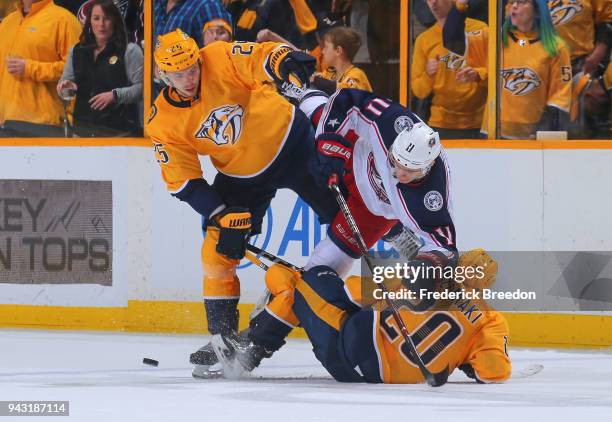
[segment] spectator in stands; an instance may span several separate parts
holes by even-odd
[[[584,80],[583,76],[595,80],[602,75],[606,65],[609,61],[609,54],[612,23],[612,3],[608,0],[549,0],[548,4],[553,24],[561,37],[569,47],[574,81]],[[608,102],[600,101],[606,98],[597,84],[593,84],[583,93],[575,92],[572,97],[572,111],[580,110],[579,115],[573,114],[569,129],[572,137],[581,138],[606,137],[610,134],[607,128],[601,129],[610,122],[607,110],[597,106],[609,106]],[[579,91],[581,86],[574,84],[572,91]],[[574,100],[585,105],[574,104]]]
[[[211,20],[219,18],[231,23],[231,16],[224,8],[219,0],[155,0],[154,5],[154,40],[159,35],[171,32],[179,28],[195,40],[200,47],[203,47],[202,29],[205,23]]]
[[[344,23],[342,19],[332,20],[329,18],[328,13],[316,14],[317,22],[316,37],[318,42],[314,47],[308,50],[309,54],[316,58],[317,62],[316,67],[317,72],[323,72],[322,63],[322,56],[321,52],[324,36],[327,32],[336,27],[343,27]],[[267,28],[266,28],[259,31],[256,38],[256,42],[263,42],[268,41],[284,43],[295,49],[300,49],[278,34]]]
[[[62,104],[55,92],[55,86],[60,76],[70,48],[77,42],[80,26],[76,18],[69,11],[56,5],[50,0],[22,0],[17,10],[9,14],[0,24],[0,127],[4,127],[2,136],[27,137],[47,136],[63,136],[63,129],[59,126],[63,115]]]
[[[573,74],[583,71],[594,76],[602,75],[609,57],[608,50],[610,46],[610,40],[612,21],[612,7],[609,0],[549,0],[548,4],[553,24],[558,33],[568,46],[570,51]]]
[[[126,30],[120,13],[112,0],[94,0],[88,11],[79,43],[71,50],[61,79],[57,86],[58,94],[62,97],[67,97],[66,92],[72,90],[77,95],[74,110],[74,133],[82,137],[107,136],[137,136],[142,133],[138,111],[138,103],[142,101],[143,83],[143,52],[136,44],[127,42]]]
[[[223,0],[228,10],[236,21],[235,39],[241,41],[258,41],[258,35],[262,30],[267,29],[276,35],[301,49],[309,50],[315,47],[318,42],[316,36],[317,20],[305,0]],[[259,41],[263,41],[260,36]]]
[[[428,124],[439,133],[442,139],[479,138],[487,92],[487,66],[486,62],[475,68],[466,64],[465,58],[448,50],[443,44],[442,31],[448,15],[453,5],[453,0],[428,0],[427,3],[437,22],[417,37],[414,46],[411,77],[411,88],[415,96],[422,100],[432,96]],[[468,17],[465,21],[465,31],[471,33],[488,31],[486,23]],[[486,61],[486,49],[482,58]]]
[[[594,78],[589,73],[580,72],[573,77],[572,96],[570,112],[570,133],[573,138],[584,139],[610,139],[610,134],[612,118],[610,105],[611,101],[610,90],[612,83],[612,67],[609,63],[604,75]]]
[[[365,72],[353,64],[354,57],[361,45],[361,37],[355,30],[345,27],[336,27],[327,32],[323,38],[321,51],[324,70],[321,74],[315,74],[313,78],[313,86],[330,94],[341,88],[356,88],[372,92],[372,88]]]
[[[113,0],[114,4],[119,10],[124,22],[126,29],[128,38],[128,42],[134,42],[140,45],[143,38],[144,27],[143,29],[142,14],[143,0]],[[71,0],[73,1],[63,0],[63,2],[70,4],[70,10],[74,10],[75,3],[84,3],[77,9],[76,13],[77,17],[82,25],[85,25],[86,18],[92,5],[94,0],[87,0],[83,2],[82,0]],[[53,0],[57,3],[58,0]]]
[[[500,117],[502,138],[534,138],[538,130],[549,131],[566,130],[571,96],[571,83],[572,77],[569,51],[555,30],[550,17],[550,12],[545,0],[510,0],[511,9],[503,24],[502,35],[503,52],[501,67],[502,88]]]
[[[233,37],[233,33],[231,25],[227,21],[223,19],[214,19],[206,23],[203,28],[203,47],[215,41],[232,41]]]
[[[508,139],[534,139],[537,131],[563,131],[567,129],[572,77],[569,51],[556,32],[552,23],[549,10],[545,0],[510,0],[502,30],[502,57],[500,69],[501,85],[501,100],[500,115],[501,137]],[[446,21],[444,31],[445,46],[458,54],[463,54],[466,48],[465,25],[466,14],[453,8]],[[467,64],[475,67],[482,66],[487,56],[482,52],[487,44],[487,34],[483,32],[478,37],[468,38]],[[481,132],[486,133],[486,123]],[[487,121],[487,110],[483,121]]]

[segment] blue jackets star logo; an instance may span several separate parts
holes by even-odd
[[[328,124],[332,129],[336,127],[335,126],[339,125],[339,123],[338,119],[334,118],[334,119],[329,120],[327,124]]]

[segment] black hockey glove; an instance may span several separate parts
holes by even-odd
[[[344,174],[344,168],[346,163],[350,161],[352,154],[352,144],[339,134],[333,133],[322,133],[317,138],[315,142],[316,146],[316,152],[314,157],[312,157],[308,164],[309,170],[319,186],[327,187],[329,178],[332,174],[336,174],[341,178]]]
[[[291,51],[280,61],[276,73],[277,77],[279,77],[281,82],[288,82],[299,88],[305,88],[308,86],[311,75],[316,71],[316,60],[313,56],[301,51]]]
[[[219,239],[216,246],[216,251],[221,254],[231,259],[241,259],[245,257],[247,241],[251,228],[251,214],[247,209],[239,207],[231,207],[225,209],[213,217],[214,225],[220,229]]]

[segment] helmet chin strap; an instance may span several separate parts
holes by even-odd
[[[172,83],[166,72],[160,70],[159,72],[160,78],[166,85],[170,87],[175,89],[180,97],[183,99],[193,99],[198,97],[198,94],[196,90],[196,95],[186,95]],[[198,85],[198,89],[200,85],[200,83],[199,82]]]
[[[391,170],[392,176],[395,180],[400,181],[396,175],[396,170],[399,168],[404,168],[404,167],[396,163],[391,154],[389,152],[387,163]],[[409,183],[414,183],[419,181],[426,177],[432,168],[435,161],[426,167],[421,169],[405,169],[412,171],[420,171],[422,175]]]

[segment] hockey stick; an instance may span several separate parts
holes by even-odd
[[[271,296],[271,292],[266,288],[265,288],[260,298],[257,302],[252,310],[249,315],[249,321],[254,319],[259,313],[261,313],[270,300]],[[265,271],[269,270],[269,266],[264,263],[255,255],[252,252],[248,251],[245,254],[245,258],[255,265]]]
[[[303,271],[303,269],[280,258],[262,249],[261,249],[254,245],[247,243],[247,249],[255,254],[257,258],[261,256],[265,258],[274,263],[277,263],[296,271],[301,272]],[[256,265],[261,266],[256,263]]]
[[[266,271],[269,269],[269,266],[262,262],[256,255],[249,251],[248,250],[246,254],[245,252],[245,258],[249,260],[249,261],[263,270]]]
[[[442,371],[437,373],[433,373],[427,369],[416,349],[413,341],[399,313],[399,310],[394,302],[388,296],[388,290],[382,282],[380,286],[383,292],[387,304],[391,310],[393,317],[399,328],[409,349],[421,372],[430,386],[435,387],[441,386],[447,382],[449,374],[448,366]],[[334,192],[341,211],[349,225],[351,232],[356,239],[359,249],[369,268],[371,273],[374,273],[374,266],[368,254],[366,245],[358,227],[338,186],[338,175],[332,174],[328,181],[328,187]]]

